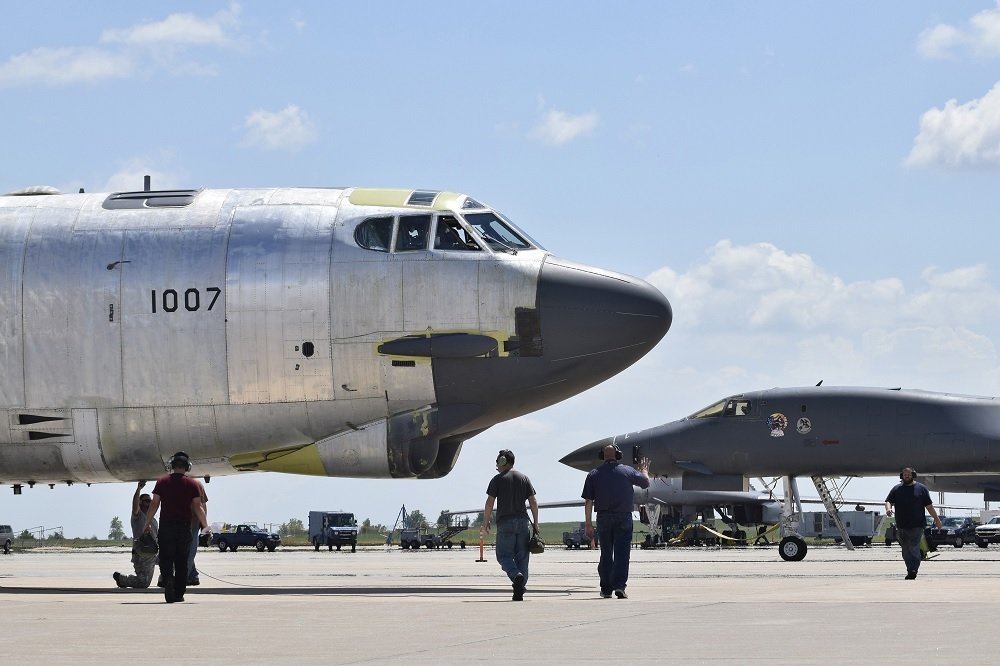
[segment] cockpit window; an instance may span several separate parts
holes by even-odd
[[[724,416],[744,416],[749,415],[751,407],[751,403],[749,400],[741,399],[733,399],[728,400],[724,411]]]
[[[384,252],[388,252],[391,245],[393,225],[393,217],[366,218],[355,230],[355,239],[358,245],[362,248]]]
[[[750,415],[752,408],[752,401],[741,398],[727,398],[711,405],[695,413],[688,418],[695,419],[724,416],[726,417],[733,416],[740,417]]]
[[[479,244],[474,240],[472,236],[459,222],[453,215],[439,215],[437,222],[434,244],[434,250],[481,251]]]
[[[728,401],[724,399],[705,408],[693,414],[690,418],[694,419],[720,416],[725,408]]]
[[[421,250],[427,249],[431,218],[431,215],[413,215],[411,216],[400,216],[399,221],[399,229],[397,235],[395,248],[397,252]]]
[[[492,249],[503,251],[515,252],[519,250],[529,249],[533,246],[502,220],[494,212],[485,212],[481,213],[468,213],[464,215],[465,219]]]

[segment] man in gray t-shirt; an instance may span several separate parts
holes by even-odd
[[[487,499],[484,510],[484,521],[481,533],[489,533],[493,510],[495,505],[497,532],[495,547],[497,560],[512,582],[514,601],[522,601],[528,576],[529,553],[528,542],[531,536],[525,502],[531,507],[533,531],[538,532],[538,507],[533,486],[527,476],[513,469],[514,455],[511,450],[500,450],[496,460],[497,475],[492,478],[487,489]]]
[[[139,547],[139,540],[142,535],[148,509],[151,501],[151,496],[140,492],[147,482],[139,481],[132,500],[132,508],[130,521],[133,537],[132,562],[135,570],[135,575],[124,575],[117,571],[112,575],[118,587],[148,588],[154,575],[157,558],[156,553],[143,553]],[[157,536],[157,520],[153,518],[150,528],[150,532],[155,539]]]

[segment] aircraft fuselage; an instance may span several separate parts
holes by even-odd
[[[990,398],[912,390],[818,386],[750,392],[727,398],[689,417],[649,429],[622,435],[589,444],[562,458],[564,463],[583,470],[602,445],[613,440],[629,456],[637,446],[641,455],[652,460],[651,468],[658,474],[683,475],[685,488],[737,489],[744,476],[854,475],[858,476],[896,474],[905,464],[939,473],[1000,471],[1000,401]]]
[[[670,306],[660,293],[641,280],[556,259],[493,210],[466,196],[443,191],[316,189],[206,190],[0,197],[0,414],[0,483],[123,481],[155,476],[174,450],[189,451],[200,475],[259,470],[354,477],[435,478],[451,471],[464,440],[499,422],[558,402],[614,375],[649,351],[670,327]]]

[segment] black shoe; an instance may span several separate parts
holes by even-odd
[[[156,586],[159,588],[164,588],[163,578],[161,574],[157,580]]]
[[[200,579],[197,577],[196,577],[189,579],[187,582],[187,586],[199,586],[200,584]]]
[[[905,577],[906,580],[912,580],[916,578],[917,576],[917,572],[912,570],[911,570],[909,571],[908,571]]]
[[[182,595],[178,596],[177,596],[174,601],[177,602],[184,602],[185,600],[184,596]]]
[[[623,589],[615,589],[614,592],[615,596],[619,599],[626,599],[629,597]]]
[[[164,587],[164,595],[166,603],[174,603],[176,600],[175,592],[172,586]]]
[[[127,587],[123,581],[124,577],[121,573],[117,571],[113,573],[113,577],[116,583],[119,588],[123,588]]]
[[[600,594],[601,598],[603,598],[607,599],[612,597],[612,593],[610,591],[604,592],[606,591],[601,591]]]
[[[513,581],[513,594],[512,601],[522,601],[525,590],[525,579],[524,575],[519,573],[515,577]]]

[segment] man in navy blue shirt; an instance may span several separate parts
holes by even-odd
[[[941,528],[941,521],[932,503],[929,491],[923,484],[916,482],[917,474],[911,467],[904,467],[899,474],[901,482],[892,488],[885,501],[886,515],[892,517],[895,506],[897,536],[902,552],[902,556],[907,568],[905,579],[911,580],[916,578],[921,559],[920,542],[924,535],[925,521],[924,513],[925,509],[930,513],[937,528]]]
[[[650,483],[645,461],[638,470],[618,462],[623,454],[617,445],[609,444],[602,449],[603,464],[588,473],[581,496],[585,501],[586,536],[593,541],[594,533],[592,515],[595,508],[597,515],[597,534],[601,552],[599,568],[601,598],[610,598],[613,592],[618,599],[627,599],[625,589],[627,584],[633,528],[632,513],[634,506],[633,486],[647,489]]]

